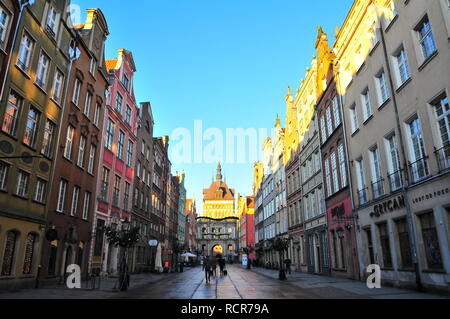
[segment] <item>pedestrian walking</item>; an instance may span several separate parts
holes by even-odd
[[[286,273],[291,274],[291,266],[292,262],[289,258],[285,260],[286,269]]]
[[[213,271],[213,276],[216,277],[217,277],[217,259],[213,261],[212,269]]]
[[[225,259],[224,258],[220,258],[219,261],[220,272],[220,276],[224,276],[225,263]]]
[[[210,283],[212,268],[211,261],[207,258],[206,257],[204,261],[204,265],[205,277],[206,283]]]

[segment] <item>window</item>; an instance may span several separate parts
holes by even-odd
[[[342,144],[340,144],[338,148],[339,166],[340,166],[341,180],[342,186],[343,188],[347,187],[347,180],[346,163],[345,158],[344,145]]]
[[[334,185],[334,193],[337,193],[339,190],[339,184],[337,163],[336,154],[334,151],[331,156],[331,160],[332,170]]]
[[[410,152],[411,166],[413,177],[413,181],[417,182],[425,178],[429,175],[428,167],[426,159],[423,139],[420,120],[417,118],[410,123],[409,124],[409,130],[406,132],[410,135],[408,141]]]
[[[16,195],[20,196],[21,197],[27,197],[28,193],[29,182],[30,178],[30,174],[27,173],[23,171],[19,170],[18,173],[16,189]]]
[[[75,129],[70,125],[69,124],[67,132],[65,148],[64,153],[64,157],[70,160],[71,160],[73,144],[73,141]]]
[[[65,203],[67,186],[67,181],[63,180],[60,181],[58,200],[57,207],[57,212],[62,213],[64,212]]]
[[[397,86],[399,87],[403,84],[410,78],[410,74],[409,67],[406,54],[404,49],[402,47],[399,52],[394,56],[394,60],[395,72],[397,79]]]
[[[52,5],[49,9],[47,20],[47,30],[54,39],[56,37],[57,29],[57,13],[53,6]]]
[[[375,260],[374,249],[373,244],[372,233],[371,229],[366,229],[365,232],[366,232],[367,246],[369,254],[369,263],[371,264],[375,264]]]
[[[24,71],[24,72],[28,72],[31,56],[34,45],[34,41],[30,38],[28,34],[24,33],[22,37],[21,44],[19,50],[17,63],[18,67]]]
[[[9,169],[9,165],[5,163],[1,162],[0,163],[0,190],[6,190],[8,173]]]
[[[7,33],[8,33],[10,20],[10,15],[4,8],[0,6],[0,41],[2,48],[4,43],[5,42]]]
[[[83,204],[82,219],[84,220],[88,220],[89,213],[89,209],[90,203],[91,193],[87,192],[85,192],[84,200]]]
[[[434,102],[432,104],[434,108],[437,120],[437,124],[439,133],[440,141],[442,147],[437,152],[438,159],[440,171],[449,168],[450,168],[450,108],[448,98],[445,94],[440,97]]]
[[[93,144],[91,144],[89,156],[88,168],[88,172],[89,174],[93,174],[93,173],[95,162],[96,146]]]
[[[129,207],[129,201],[130,191],[131,185],[129,183],[125,182],[124,199],[124,210],[127,211],[128,211]]]
[[[90,62],[90,66],[89,70],[92,75],[95,75],[96,68],[97,64],[95,59],[93,58],[91,58]]]
[[[37,181],[36,185],[36,189],[34,199],[35,201],[40,203],[44,203],[45,199],[46,186],[47,182],[43,180],[38,178]]]
[[[387,223],[383,223],[378,225],[380,240],[381,247],[383,260],[383,267],[388,268],[392,268],[392,260],[390,246],[389,234],[388,227]]]
[[[422,229],[423,242],[425,250],[427,264],[429,269],[443,269],[443,263],[438,235],[435,222],[434,214],[432,212],[420,216],[421,227]]]
[[[132,167],[133,154],[133,150],[134,146],[133,142],[129,141],[128,143],[128,147],[127,156],[126,164],[128,167]]]
[[[136,177],[139,178],[140,178],[141,174],[141,162],[139,161],[138,160],[136,172]]]
[[[145,154],[145,148],[146,144],[145,146],[145,141],[142,141],[141,148],[141,152],[144,156]]]
[[[373,114],[370,97],[370,93],[368,89],[366,89],[361,95],[363,113],[364,115],[364,121],[367,121]]]
[[[134,206],[136,207],[138,206],[139,196],[139,192],[137,188],[134,189],[133,200]]]
[[[45,88],[47,80],[48,73],[50,60],[49,59],[45,54],[41,53],[39,60],[37,69],[36,74],[36,83],[39,87],[44,88]]]
[[[92,94],[89,92],[87,92],[85,100],[85,104],[83,113],[89,118],[91,104],[92,102]]]
[[[404,218],[396,221],[396,226],[399,240],[399,244],[401,260],[401,264],[402,268],[412,268],[413,266],[412,254],[411,250],[409,233],[408,229],[407,220],[408,219]]]
[[[382,71],[376,77],[376,85],[378,94],[379,106],[383,105],[389,98],[389,92],[387,83],[385,73],[386,72]]]
[[[122,83],[127,90],[129,90],[129,77],[128,79],[127,75],[124,74],[123,76]]]
[[[366,204],[368,202],[367,193],[367,189],[366,185],[365,176],[364,164],[362,159],[358,159],[360,160],[356,160],[356,172],[358,187],[358,192],[359,204],[362,205]]]
[[[400,162],[398,150],[395,138],[395,134],[386,140],[386,149],[388,153],[387,155],[389,174],[389,182],[391,187],[391,191],[396,191],[402,187],[402,179],[400,166]]]
[[[333,110],[335,123],[335,127],[338,127],[341,123],[340,105],[339,102],[337,94],[333,99]]]
[[[321,125],[322,141],[323,145],[327,140],[327,132],[325,124],[325,119],[323,115],[320,120]]]
[[[39,121],[40,114],[39,113],[35,108],[31,107],[30,108],[28,114],[23,141],[25,144],[31,147],[34,147],[36,140]]]
[[[388,6],[388,11],[387,9],[386,15],[387,25],[390,25],[397,15],[398,15],[396,7],[395,2],[394,0],[391,0]]]
[[[330,107],[328,107],[326,111],[327,123],[328,136],[330,136],[333,132],[333,125],[331,111]]]
[[[326,182],[327,184],[327,195],[328,197],[332,195],[333,193],[332,183],[331,178],[330,166],[330,162],[328,158],[325,161]]]
[[[76,186],[74,186],[73,193],[71,208],[71,216],[76,216],[77,214],[79,197],[80,193],[80,187]]]
[[[98,127],[99,125],[99,118],[101,110],[101,106],[100,104],[96,104],[96,107],[94,115],[94,122],[93,120],[94,125]]]
[[[113,201],[112,204],[113,206],[118,207],[119,204],[120,192],[121,179],[120,177],[116,175],[114,183]]]
[[[86,144],[87,140],[86,137],[82,136],[80,138],[79,150],[78,155],[77,164],[80,168],[84,168],[84,159]]]
[[[32,273],[32,269],[33,263],[34,253],[37,236],[33,233],[29,233],[26,239],[25,254],[24,258],[23,271],[23,275],[27,275]]]
[[[102,175],[101,194],[101,200],[105,202],[108,200],[108,191],[110,175],[110,170],[104,167],[103,170]]]
[[[117,93],[116,104],[115,109],[116,107],[116,109],[121,115],[122,110],[123,98],[121,94],[119,93]]]
[[[123,131],[119,130],[118,142],[118,146],[117,155],[118,159],[123,160],[124,150],[125,137],[125,133]]]
[[[16,256],[17,243],[19,235],[16,231],[8,231],[5,238],[5,247],[3,252],[3,256],[2,269],[1,276],[10,276],[14,274],[14,263]]]
[[[352,133],[353,135],[359,128],[359,124],[357,115],[356,106],[352,106],[354,107],[350,108],[350,117]]]
[[[62,73],[61,72],[57,70],[55,73],[52,90],[52,99],[58,103],[62,102],[61,101],[61,96],[63,84],[64,77]]]
[[[16,94],[15,92],[11,91],[8,100],[7,106],[5,111],[3,123],[2,128],[3,131],[15,137],[17,126],[17,122],[23,102],[23,99]]]
[[[110,119],[108,119],[106,134],[106,143],[105,147],[109,150],[112,151],[113,140],[114,138],[115,123]]]
[[[126,109],[125,120],[127,123],[131,125],[132,111],[132,109],[127,105]]]
[[[371,159],[372,182],[373,194],[374,200],[384,195],[383,184],[382,176],[381,171],[381,163],[379,153],[377,146],[370,151]]]
[[[415,31],[417,32],[420,46],[422,51],[423,57],[425,60],[430,57],[433,53],[437,51],[433,34],[430,22],[429,21],[428,16],[425,16],[422,22],[416,27]]]
[[[78,79],[76,79],[74,84],[72,100],[73,103],[78,106],[80,93],[81,89],[81,85],[82,85],[81,81]]]
[[[377,27],[376,22],[374,22],[369,32],[372,45],[372,49],[373,48],[379,43],[379,31]]]

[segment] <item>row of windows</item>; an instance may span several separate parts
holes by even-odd
[[[347,173],[344,145],[343,144],[339,144],[337,151],[331,150],[331,155],[326,156],[324,164],[325,166],[325,178],[327,194],[327,197],[329,197],[343,189],[348,186]]]
[[[21,237],[19,231],[11,230],[6,233],[5,242],[5,246],[3,252],[2,259],[1,272],[0,276],[11,276],[15,275],[16,266],[18,251],[19,247],[21,247]],[[21,270],[21,274],[26,275],[32,274],[34,266],[37,261],[35,252],[37,247],[38,241],[38,235],[34,233],[28,233],[25,239],[25,251],[24,258],[22,262]]]
[[[79,215],[79,209],[81,208],[81,218],[84,220],[88,220],[89,216],[89,209],[91,201],[92,195],[89,191],[84,191],[84,196],[82,202],[81,201],[82,189],[78,186],[73,184],[72,193],[72,198],[70,204],[69,211],[67,211],[67,202],[69,191],[69,181],[62,179],[59,185],[59,190],[56,211],[63,214],[69,212],[70,216],[75,217]],[[82,206],[80,207],[80,204],[81,202]]]
[[[42,114],[37,108],[30,106],[27,113],[26,112],[27,119],[23,134],[22,140],[24,144],[34,149],[37,147],[37,141],[41,140],[41,144],[40,153],[48,157],[52,155],[56,126],[50,119],[46,119],[44,129],[40,128]],[[9,95],[2,126],[2,131],[14,137],[17,137],[19,119],[24,108],[24,99],[13,90]],[[41,132],[43,131],[40,140],[39,137],[39,132]]]
[[[0,162],[0,191],[7,192],[9,186],[14,188],[14,194],[22,198],[26,199],[30,197],[30,192],[31,174],[25,171],[18,169],[16,176],[16,181],[17,182],[13,183],[10,178],[11,171],[11,167],[8,163]],[[32,197],[33,200],[38,203],[45,204],[46,199],[47,185],[47,181],[43,179],[37,177],[33,196]]]
[[[412,120],[404,124],[404,128],[406,133],[407,151],[409,154],[409,170],[412,182],[416,183],[428,177],[430,173],[428,159],[425,148],[420,118],[416,115]],[[442,170],[450,168],[450,108],[447,95],[443,94],[431,104],[436,116],[436,128],[440,139],[437,145],[441,144],[442,148],[436,151],[436,157],[439,169]],[[397,140],[395,134],[391,134],[385,137],[384,142],[388,175],[387,177],[391,192],[397,191],[403,187],[404,173],[406,169],[401,166]],[[385,194],[384,183],[379,147],[380,146],[376,145],[369,149],[369,157],[371,177],[372,195],[373,199],[377,199]],[[366,182],[366,172],[362,156],[356,160],[356,173],[358,188],[358,195],[360,206],[368,202],[368,185]]]
[[[106,130],[105,146],[108,150],[113,151],[115,128],[116,124],[109,118],[108,119]],[[124,159],[125,137],[125,133],[119,129],[118,137],[117,142],[116,155],[118,159],[122,160]],[[134,143],[128,138],[128,142],[126,154],[126,164],[129,168],[133,166],[133,161]]]
[[[71,125],[69,125],[67,130],[65,146],[64,151],[64,157],[70,161],[72,161],[75,137],[76,137],[76,129]],[[83,135],[80,135],[78,147],[78,152],[76,162],[78,167],[84,170],[85,165],[87,150],[87,137]],[[90,175],[94,174],[96,154],[97,148],[95,144],[91,144],[89,149],[87,170]]]

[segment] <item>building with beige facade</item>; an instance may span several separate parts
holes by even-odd
[[[396,1],[370,1],[356,0],[353,5],[344,24],[337,35],[334,50],[338,63],[338,88],[343,98],[344,119],[347,139],[353,189],[353,205],[358,217],[358,246],[361,277],[367,277],[367,265],[378,264],[382,269],[382,281],[396,286],[417,287],[449,291],[450,273],[450,173],[450,107],[448,101],[450,77],[450,10],[448,0]]]

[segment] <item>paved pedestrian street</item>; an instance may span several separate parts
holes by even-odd
[[[115,280],[111,279],[104,281],[100,290],[93,291],[88,289],[70,290],[61,286],[42,289],[25,290],[16,292],[8,292],[0,293],[0,299],[225,299],[230,300],[237,299],[436,299],[449,298],[447,297],[420,293],[413,291],[387,287],[379,289],[368,289],[364,283],[349,280],[298,273],[288,274],[288,280],[282,282],[277,279],[278,272],[259,268],[248,270],[243,268],[239,265],[228,266],[229,276],[217,278],[212,277],[211,283],[207,284],[204,279],[204,273],[201,267],[191,268],[182,273],[157,275],[151,274],[132,275],[131,286],[129,292],[117,292],[114,288]]]

